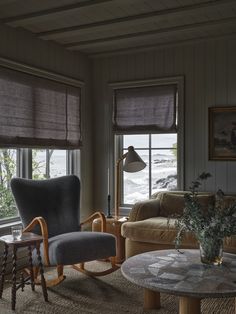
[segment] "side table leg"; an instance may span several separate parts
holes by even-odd
[[[161,306],[160,301],[160,293],[156,291],[154,291],[144,288],[144,308],[145,310],[156,309],[160,309]]]
[[[31,246],[28,246],[29,257],[29,261],[30,275],[30,280],[32,291],[35,291],[35,287],[34,276],[33,268],[32,259],[32,255]]]
[[[180,297],[179,300],[179,314],[200,314],[201,312],[201,299],[189,297]]]
[[[15,310],[16,300],[16,272],[17,274],[16,267],[17,253],[17,249],[14,245],[13,247],[12,262],[12,310]]]
[[[41,277],[41,281],[42,289],[45,301],[48,301],[48,297],[46,283],[45,281],[43,268],[42,261],[40,253],[40,242],[37,242],[36,245],[37,254],[38,258],[39,268]]]
[[[4,253],[2,263],[1,277],[0,286],[0,298],[2,298],[2,296],[4,284],[5,277],[6,265],[8,253],[8,246],[5,242],[4,251]]]
[[[20,274],[20,278],[21,290],[23,293],[25,286],[24,275],[22,271]]]

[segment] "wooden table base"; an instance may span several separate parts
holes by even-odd
[[[200,314],[201,312],[201,299],[189,297],[180,297],[179,300],[179,314]]]
[[[155,291],[150,290],[145,288],[144,291],[144,308],[145,310],[156,309],[160,309],[161,306],[160,301],[160,293]]]
[[[4,243],[4,254],[2,262],[2,269],[0,275],[0,299],[2,298],[3,288],[4,288],[5,274],[7,262],[9,247],[12,247],[12,283],[11,306],[14,312],[16,305],[16,292],[20,287],[23,292],[26,283],[30,282],[32,290],[35,291],[35,280],[33,272],[32,249],[36,248],[38,263],[36,267],[39,271],[41,276],[41,283],[44,299],[47,303],[48,299],[47,289],[45,280],[43,266],[40,251],[40,244],[43,240],[43,237],[33,233],[23,233],[21,239],[15,240],[12,235],[8,235],[0,237],[0,241]],[[20,276],[20,281],[21,282],[17,283],[17,272],[21,268],[17,269],[17,249],[24,247],[28,247],[28,263],[29,273],[25,278],[23,274],[23,269],[21,269]]]
[[[201,299],[197,298],[187,297],[179,297],[179,314],[201,314]],[[147,289],[144,289],[144,310],[159,309],[161,308],[160,295],[160,293],[158,292]],[[236,297],[235,299],[235,314],[236,314]]]

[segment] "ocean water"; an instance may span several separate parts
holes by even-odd
[[[66,150],[53,150],[53,152],[50,158],[50,178],[66,175]],[[34,161],[36,162],[37,168],[35,166],[34,169],[33,174],[38,174],[36,175],[44,176],[46,173],[46,150],[34,150],[36,151],[36,155],[34,157]]]
[[[124,186],[124,204],[132,204],[138,201],[144,200],[149,198],[149,170],[151,173],[151,195],[158,191],[165,190],[172,190],[176,189],[177,185],[177,162],[175,156],[170,151],[166,151],[166,153],[158,154],[153,154],[151,162],[151,167],[149,167],[148,156],[140,154],[140,157],[146,162],[147,166],[141,171],[134,173],[129,173],[123,172]]]
[[[151,158],[151,167],[149,167],[149,156],[145,150],[139,149],[137,152],[147,165],[143,170],[135,173],[131,173],[123,172],[124,188],[124,204],[133,204],[138,201],[144,200],[149,198],[149,172],[151,172],[151,195],[157,191],[166,190],[174,190],[177,186],[177,182],[176,178],[177,174],[177,162],[172,150],[165,149],[159,150],[153,150]],[[66,174],[66,150],[54,150],[50,160],[50,178],[61,176]],[[46,150],[37,150],[35,160],[38,165],[38,167],[35,173],[43,175],[46,173]],[[171,138],[168,143],[166,142],[162,144],[170,147],[175,139],[176,138]],[[139,145],[143,146],[141,141]]]

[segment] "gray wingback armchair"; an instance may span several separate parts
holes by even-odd
[[[94,276],[99,275],[104,275],[117,269],[113,258],[116,254],[116,241],[114,236],[105,232],[106,228],[105,217],[103,213],[97,212],[92,215],[84,222],[80,222],[80,211],[79,207],[80,193],[80,181],[78,177],[74,175],[70,175],[57,178],[44,180],[34,180],[19,178],[13,178],[11,181],[11,187],[24,229],[24,232],[33,230],[35,233],[42,234],[44,239],[40,249],[43,261],[45,266],[57,266],[58,278],[46,283],[49,286],[57,284],[64,279],[63,270],[63,265],[72,265],[76,269]],[[108,257],[111,261],[111,268],[105,271],[96,273],[87,271],[84,266],[84,262],[100,259],[107,259]],[[101,225],[102,232],[82,231],[83,224],[90,223],[96,218],[100,218],[102,222]]]

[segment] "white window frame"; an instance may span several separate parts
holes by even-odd
[[[113,82],[108,85],[111,87],[112,98],[114,102],[114,91],[117,89],[126,88],[141,87],[157,85],[171,85],[175,84],[177,87],[177,91],[178,95],[176,112],[178,120],[177,131],[177,189],[182,190],[184,189],[184,76],[177,76],[175,77],[169,77],[161,78],[146,80],[133,81],[119,82]],[[120,140],[121,135],[115,135],[113,136],[114,158],[112,164],[113,169],[116,162],[120,157],[122,153],[122,143]],[[122,184],[121,189],[122,192],[120,197],[121,199],[121,206],[120,210],[122,214],[126,215],[132,206],[132,205],[128,206],[122,203],[123,197],[123,186]],[[120,171],[121,178],[123,178],[122,170]],[[111,110],[111,117],[112,115],[112,108]],[[150,132],[146,133],[150,134]],[[123,182],[123,180],[120,181]],[[156,133],[151,133],[152,134]]]
[[[149,158],[148,163],[149,170],[148,171],[151,176],[149,176],[149,186],[148,197],[151,198],[152,192],[152,151],[161,150],[175,150],[175,148],[171,147],[157,147],[152,145],[152,141],[151,139],[152,135],[156,134],[158,133],[143,133],[140,135],[148,135],[148,146],[144,147],[134,147],[136,152],[139,154],[140,149],[141,151],[145,150],[148,154]],[[120,188],[121,192],[121,206],[125,208],[129,208],[134,204],[129,204],[124,202],[124,185],[122,184]],[[126,134],[122,135],[117,135],[117,141],[121,151],[120,153],[122,156],[125,152],[123,151],[127,148],[124,148],[123,141],[123,136],[126,135]],[[120,175],[121,181],[122,182],[124,182],[124,171],[121,171]],[[178,140],[178,134],[177,132],[175,133],[170,133],[172,134],[176,134],[177,136],[177,142]],[[178,141],[177,144],[176,150],[178,150]],[[177,166],[177,175],[178,173],[178,164]],[[177,158],[177,163],[178,161],[178,156]],[[163,134],[167,134],[169,133],[165,133]]]

